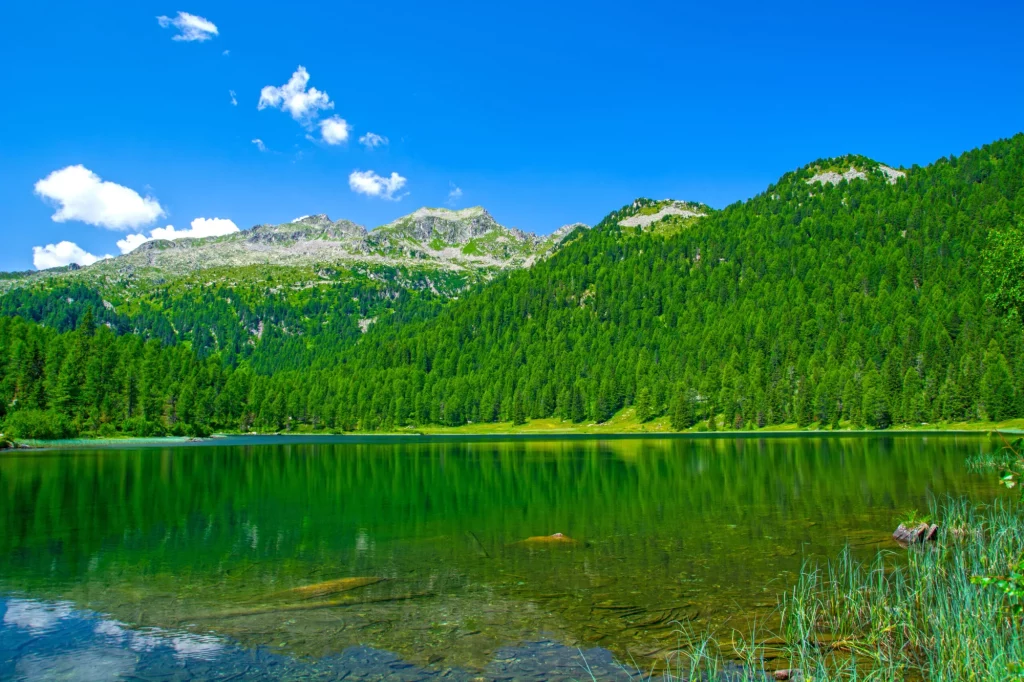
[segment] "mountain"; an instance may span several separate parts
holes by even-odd
[[[280,225],[260,225],[230,235],[197,239],[147,241],[129,253],[85,267],[64,268],[0,276],[0,314],[17,315],[63,330],[74,329],[87,312],[119,333],[137,333],[169,343],[188,342],[201,356],[224,351],[232,358],[252,358],[265,370],[286,366],[300,366],[314,355],[329,354],[356,341],[375,321],[401,310],[408,316],[430,315],[444,302],[506,270],[527,267],[556,251],[570,232],[562,227],[546,238],[501,225],[482,207],[457,210],[425,208],[371,231],[348,220],[333,221],[325,214],[303,216]],[[272,359],[261,360],[264,350],[284,346],[289,353],[271,350]]]
[[[42,294],[29,286],[0,297],[0,404],[10,433],[200,433],[215,429],[300,430],[391,430],[408,426],[552,420],[562,424],[603,422],[618,414],[677,428],[757,428],[784,424],[883,428],[900,423],[1000,420],[1024,415],[1024,330],[1015,308],[1015,274],[993,289],[990,274],[1008,267],[992,245],[1024,243],[1024,134],[922,167],[896,168],[859,156],[821,159],[786,174],[755,197],[718,210],[686,201],[639,199],[611,212],[591,230],[567,226],[547,241],[495,226],[482,209],[454,213],[429,208],[365,234],[320,216],[217,240],[249,242],[261,232],[283,250],[315,251],[313,234],[336,231],[323,240],[365,257],[393,258],[389,265],[324,266],[318,257],[295,266],[218,266],[166,281],[158,297],[134,279],[110,311],[80,277],[96,266],[66,275],[81,291]],[[396,276],[436,278],[440,271],[467,274],[455,296],[438,295],[422,278],[415,287],[395,287]],[[139,325],[149,319],[168,321],[168,339]],[[105,316],[125,315],[122,328]]]
[[[1024,214],[1024,135],[920,168],[897,169],[857,155],[819,160],[786,175],[759,195],[719,211],[680,202],[641,199],[612,212],[593,229],[530,270],[513,272],[420,322],[380,325],[344,354],[343,369],[332,373],[332,390],[344,397],[324,419],[344,428],[390,428],[402,424],[445,424],[554,418],[599,423],[625,408],[641,420],[660,416],[678,426],[747,428],[789,423],[881,427],[892,424],[1005,418],[1024,415],[1024,350],[1019,318],[1000,316],[990,299],[981,265],[991,234],[1014,229]]]
[[[482,206],[460,210],[424,208],[371,231],[348,220],[333,221],[324,214],[304,216],[280,225],[260,225],[230,235],[198,239],[158,240],[146,242],[129,253],[82,268],[61,268],[0,280],[0,292],[47,278],[54,278],[112,283],[120,279],[162,279],[214,268],[234,268],[258,265],[286,266],[381,267],[460,274],[473,281],[489,278],[503,270],[528,266],[541,254],[556,246],[563,235],[557,233],[545,238],[499,224]]]

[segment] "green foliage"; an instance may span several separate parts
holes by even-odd
[[[897,523],[910,527],[918,526],[923,523],[930,523],[933,515],[919,512],[917,509],[912,509],[907,511],[897,518]]]
[[[1005,597],[1008,609],[1016,616],[1024,615],[1024,558],[1020,558],[1012,565],[1007,575],[995,575],[971,576],[971,583],[984,587],[989,587],[1001,593]]]
[[[860,562],[848,551],[824,566],[807,565],[780,606],[787,667],[799,667],[809,679],[836,680],[893,680],[914,679],[944,681],[1018,679],[1024,652],[1020,644],[1024,620],[1006,617],[1006,606],[1017,611],[1024,568],[1018,558],[1024,545],[1024,524],[1017,508],[999,503],[980,511],[964,500],[949,500],[935,511],[942,520],[939,540],[931,551],[912,551],[894,561],[890,551],[879,552],[874,561]],[[985,567],[1012,566],[1005,577],[974,578]],[[977,590],[978,584],[991,584],[998,590]]]
[[[393,396],[415,394],[420,386],[440,399],[456,392],[467,416],[487,387],[499,387],[508,396],[519,390],[527,412],[534,415],[547,387],[577,386],[587,418],[603,422],[622,407],[636,406],[641,388],[649,388],[653,415],[669,412],[675,385],[691,385],[704,402],[714,402],[726,425],[825,424],[849,423],[883,429],[895,423],[976,419],[988,413],[982,384],[1014,385],[1024,381],[1024,346],[1018,322],[999,320],[985,299],[985,282],[978,264],[990,227],[1006,224],[1017,213],[1024,171],[1024,136],[909,171],[907,178],[893,186],[878,174],[834,186],[807,185],[802,174],[791,174],[757,198],[714,213],[671,237],[620,230],[618,221],[632,206],[614,213],[558,253],[529,270],[509,273],[461,298],[432,319],[404,326],[384,321],[349,351],[337,379],[343,391],[371,405],[389,405]],[[993,419],[1022,414],[1015,398],[997,391]],[[568,400],[556,405],[556,416],[569,418]],[[1011,382],[994,382],[1005,371]]]
[[[1024,319],[1024,223],[1019,219],[1015,222],[1008,222],[998,226],[989,233],[987,247],[985,253],[984,270],[987,278],[991,283],[991,290],[987,298],[1002,311],[1015,311],[1020,318]]]
[[[55,440],[68,438],[75,434],[75,429],[65,416],[53,410],[26,409],[14,412],[3,423],[4,434],[12,438],[21,439]]]
[[[658,202],[638,199],[530,268],[475,282],[459,272],[319,267],[221,268],[170,280],[122,283],[107,292],[99,282],[71,290],[63,279],[0,297],[0,312],[46,324],[46,332],[14,326],[0,340],[2,410],[56,409],[87,433],[109,423],[119,430],[242,429],[376,430],[424,424],[447,425],[550,417],[603,423],[628,406],[642,419],[667,414],[676,428],[746,428],[785,424],[887,428],[893,424],[1024,417],[1024,340],[1019,315],[1000,318],[994,312],[1013,307],[1012,283],[981,262],[1006,263],[1024,218],[1024,135],[920,167],[892,185],[878,172],[833,186],[806,183],[816,169],[873,163],[864,159],[834,158],[787,175],[760,195],[698,219],[671,235],[618,227],[622,217],[657,208]],[[80,381],[92,362],[102,369],[107,406]],[[143,382],[145,339],[154,340],[154,373]],[[120,350],[113,357],[96,356],[97,339]],[[90,314],[97,333],[77,330]]]

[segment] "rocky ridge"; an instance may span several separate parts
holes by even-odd
[[[619,225],[625,227],[638,227],[645,228],[671,215],[687,218],[694,218],[703,217],[707,215],[698,205],[680,201],[671,201],[661,207],[654,213],[639,213],[619,221]]]
[[[816,164],[811,166],[810,171],[817,171],[810,177],[804,180],[809,186],[818,183],[835,186],[844,181],[850,182],[854,180],[868,180],[869,174],[877,172],[890,184],[895,184],[902,178],[906,177],[906,172],[862,157],[852,157],[848,170],[842,171],[836,168],[822,167]]]
[[[199,239],[156,240],[145,243],[129,253],[82,268],[59,268],[0,280],[0,290],[7,290],[49,277],[101,277],[107,280],[141,276],[164,278],[216,267],[240,267],[258,265],[289,266],[379,266],[457,272],[487,278],[503,270],[526,267],[554,251],[570,231],[564,227],[545,237],[501,225],[482,206],[459,210],[424,208],[373,230],[347,220],[333,221],[327,214],[306,215],[278,225],[263,224],[229,235]]]

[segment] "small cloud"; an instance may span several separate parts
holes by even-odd
[[[224,49],[222,53],[223,56],[229,56],[230,52],[230,50],[228,49]]]
[[[300,65],[286,84],[279,86],[266,86],[262,88],[257,110],[262,110],[266,108],[276,108],[287,112],[297,121],[309,127],[311,119],[316,117],[320,110],[334,109],[334,104],[330,99],[326,92],[319,91],[315,88],[307,88],[310,77],[306,69]]]
[[[27,599],[12,598],[7,601],[7,607],[3,619],[4,625],[12,625],[19,628],[42,633],[54,629],[60,622],[73,615],[73,608],[69,602],[58,602],[50,603]]]
[[[174,19],[163,15],[156,18],[160,26],[166,28],[173,26],[180,32],[171,39],[178,41],[205,41],[219,35],[218,27],[210,21],[202,17],[179,11]]]
[[[388,138],[368,131],[365,135],[360,136],[358,141],[369,149],[388,144],[389,142]]]
[[[463,193],[462,189],[451,182],[449,182],[450,191],[449,191],[446,203],[450,206],[454,207],[462,197]]]
[[[345,120],[336,115],[320,122],[320,128],[323,141],[330,145],[338,145],[347,142],[349,135],[350,127]]]
[[[234,90],[229,90],[230,101],[233,106],[237,106],[238,102],[237,101],[236,94]]]
[[[91,265],[97,261],[113,257],[109,255],[96,256],[86,251],[73,242],[67,241],[62,241],[55,244],[49,244],[45,246],[33,246],[33,265],[39,270],[66,266],[72,263],[83,266]]]
[[[405,195],[395,196],[395,194],[405,186],[407,179],[394,172],[388,177],[382,177],[372,171],[353,171],[348,178],[351,191],[369,196],[383,198],[389,200],[399,200]]]
[[[260,152],[264,152],[267,151],[267,148],[262,140],[257,138],[250,141],[255,144]]]
[[[123,239],[116,242],[122,254],[129,253],[141,245],[149,241],[160,240],[192,239],[219,236],[235,233],[240,231],[236,224],[229,219],[214,218],[210,219],[200,217],[192,221],[189,229],[179,230],[170,225],[152,230],[148,237],[141,233],[128,235]]]
[[[148,197],[144,198],[132,189],[102,179],[93,172],[82,165],[74,165],[55,171],[35,184],[34,191],[38,195],[61,206],[51,219],[56,222],[75,220],[114,230],[127,230],[151,223],[166,213],[155,198]]]
[[[126,235],[123,239],[117,241],[116,243],[122,254],[128,253],[144,243],[151,240],[151,239],[142,233]]]

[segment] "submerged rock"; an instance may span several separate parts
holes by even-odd
[[[548,536],[533,536],[521,541],[521,544],[532,545],[544,545],[548,544],[563,545],[576,545],[577,541],[559,532]]]
[[[381,582],[386,579],[379,577],[346,577],[289,589],[272,595],[274,597],[290,597],[302,599],[307,599],[325,596],[351,590]]]
[[[774,680],[789,681],[795,682],[804,680],[804,676],[801,670],[795,668],[793,669],[784,669],[776,670],[774,674]]]

